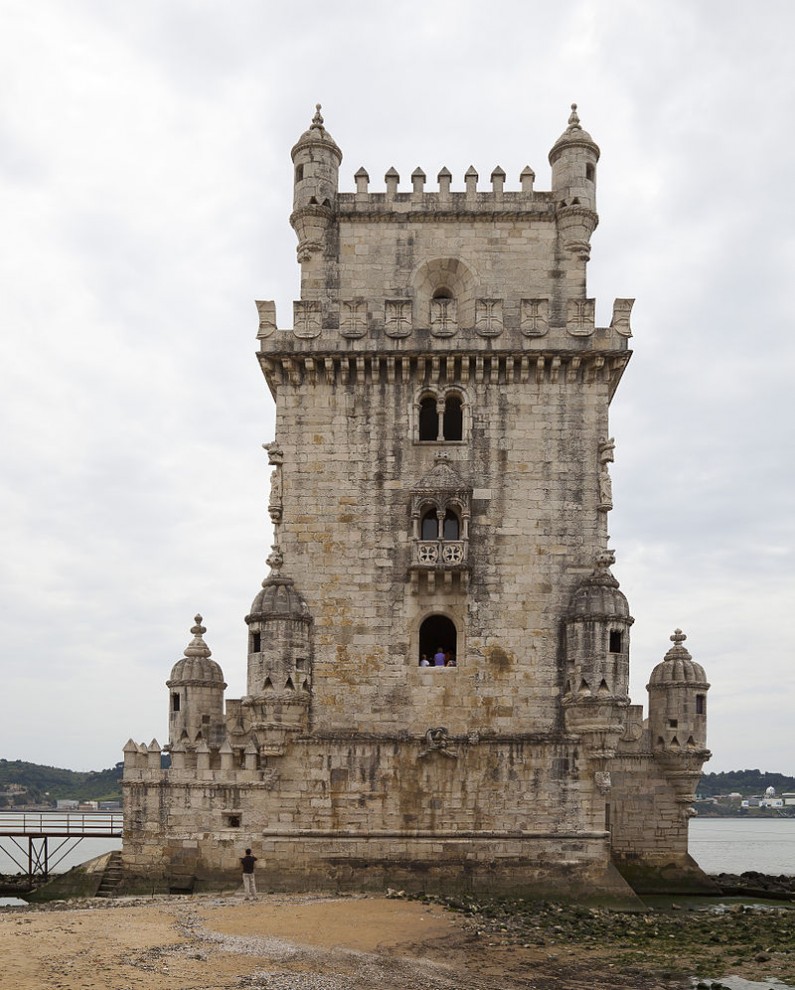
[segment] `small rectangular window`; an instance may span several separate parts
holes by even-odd
[[[676,719],[669,719],[668,722],[669,728],[673,729],[678,728],[678,720]]]
[[[172,712],[180,712],[180,703],[181,701],[179,693],[172,693]]]
[[[303,180],[304,176],[304,168],[303,164],[300,164],[295,167],[295,181],[298,182]]]
[[[704,715],[706,710],[706,696],[702,694],[697,694],[695,699],[696,703],[696,714],[700,715]]]
[[[253,632],[251,638],[251,652],[261,652],[261,634],[258,632]]]
[[[609,652],[614,653],[622,653],[622,635],[621,631],[611,630],[609,634]]]

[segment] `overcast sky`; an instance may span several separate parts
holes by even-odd
[[[589,286],[600,326],[609,322],[613,297],[635,296],[633,357],[611,408],[616,455],[610,528],[618,578],[636,619],[632,632],[632,701],[646,703],[646,683],[677,625],[710,678],[709,769],[756,768],[795,774],[795,570],[793,558],[793,272],[795,268],[795,136],[793,132],[795,4],[788,0],[618,0],[391,3],[164,0],[0,0],[0,443],[0,645],[2,669],[0,756],[86,770],[115,764],[128,737],[167,742],[167,676],[188,642],[194,613],[201,612],[233,698],[245,693],[245,615],[267,569],[269,468],[260,444],[273,438],[274,409],[255,357],[256,299],[276,299],[279,326],[289,326],[299,283],[291,213],[291,148],[321,101],[327,127],[343,151],[341,190],[354,190],[353,173],[364,164],[377,192],[390,165],[397,167],[405,191],[418,164],[431,177],[447,165],[459,190],[472,164],[484,185],[498,163],[515,190],[525,164],[535,168],[537,189],[550,188],[547,152],[566,125],[571,101],[602,151]]]

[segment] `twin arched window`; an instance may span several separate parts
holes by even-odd
[[[459,393],[452,392],[446,394],[443,400],[435,394],[427,394],[422,397],[419,404],[419,441],[440,441],[453,442],[462,441],[464,420],[463,409],[463,399]]]
[[[441,520],[435,507],[424,514],[421,521],[421,533],[420,538],[424,541],[429,541],[442,539],[448,541],[460,539],[461,528],[459,519],[456,513],[449,509],[445,513]]]

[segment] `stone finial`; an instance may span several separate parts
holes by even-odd
[[[387,196],[391,197],[396,194],[398,185],[400,178],[399,174],[394,167],[390,167],[390,169],[385,173],[385,177]]]
[[[476,191],[479,176],[474,166],[470,166],[466,172],[464,177],[465,179],[465,187],[467,195],[474,195]]]
[[[529,165],[524,168],[520,174],[521,189],[523,193],[532,193],[534,188],[535,172]]]
[[[568,119],[568,123],[569,129],[581,129],[581,125],[579,117],[577,113],[577,103],[571,103],[571,113]]]
[[[320,103],[316,103],[316,111],[312,119],[311,128],[318,129],[323,129],[324,123],[324,119],[321,113],[322,108]]]
[[[677,628],[674,632],[670,637],[670,639],[676,646],[680,646],[687,638],[686,634],[683,633],[681,629]]]
[[[426,179],[426,175],[420,167],[418,167],[411,173],[412,185],[412,189],[415,194],[422,194]]]
[[[278,576],[284,562],[282,550],[278,544],[274,544],[271,548],[271,552],[266,561],[271,570],[269,577],[274,577]],[[262,585],[265,586],[267,579],[264,580]]]
[[[195,624],[190,630],[193,635],[193,639],[183,652],[186,657],[198,657],[209,658],[212,654],[210,649],[203,639],[203,635],[206,631],[206,627],[202,626],[202,616],[198,614],[194,618]]]
[[[439,186],[440,195],[445,196],[449,195],[452,177],[452,173],[446,167],[442,167],[438,174],[437,179]]]
[[[354,177],[356,184],[356,190],[357,194],[364,194],[368,193],[369,175],[364,167],[360,167],[355,174]]]
[[[493,192],[498,195],[502,194],[506,175],[505,171],[500,166],[496,166],[492,172],[490,177],[492,184]]]

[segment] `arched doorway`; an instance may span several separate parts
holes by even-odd
[[[419,630],[419,648],[418,663],[422,663],[422,658],[426,657],[430,666],[434,666],[434,658],[439,652],[444,653],[449,663],[450,659],[457,664],[457,632],[454,623],[444,615],[431,615],[424,620]]]

